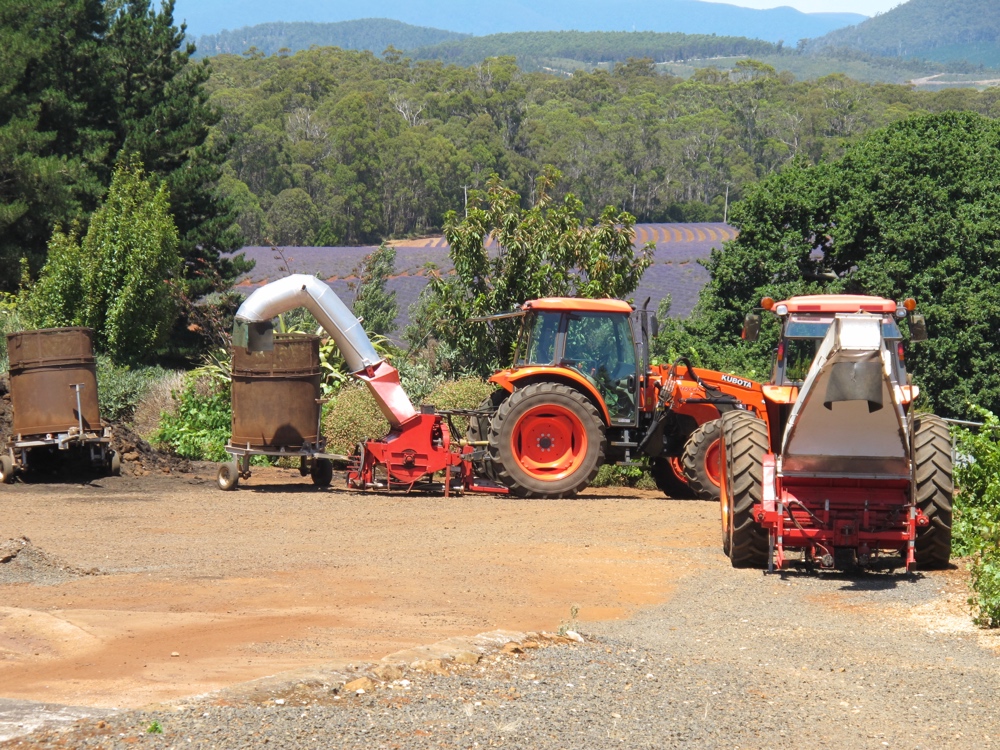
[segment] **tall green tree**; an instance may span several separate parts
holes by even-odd
[[[582,216],[582,203],[570,193],[559,203],[551,195],[560,174],[550,168],[535,179],[535,202],[528,208],[521,207],[521,196],[494,175],[484,192],[475,191],[470,197],[468,216],[460,219],[454,211],[445,216],[445,234],[455,268],[454,276],[433,275],[412,318],[417,322],[406,332],[411,345],[417,346],[431,337],[446,345],[455,369],[486,374],[510,360],[517,328],[502,320],[494,326],[468,322],[468,318],[512,311],[528,300],[547,296],[626,297],[635,290],[645,269],[652,263],[653,243],[647,244],[637,255],[634,246],[634,217],[609,205],[597,221]],[[497,249],[489,252],[486,245],[491,237]]]
[[[383,243],[379,248],[365,258],[361,268],[357,291],[353,305],[353,312],[362,322],[364,329],[370,334],[386,336],[396,329],[395,321],[398,313],[398,305],[395,291],[388,291],[386,287],[389,277],[394,273],[396,253],[394,248]]]
[[[209,61],[192,62],[195,45],[185,41],[185,27],[173,24],[174,0],[165,0],[157,12],[149,0],[107,0],[110,27],[100,49],[113,126],[112,159],[121,154],[137,155],[150,174],[165,181],[170,199],[170,208],[178,227],[180,247],[193,295],[206,291],[219,280],[232,279],[247,265],[220,257],[220,253],[238,248],[241,241],[235,207],[216,189],[230,144],[227,138],[209,139],[210,128],[218,123],[222,115],[210,101],[205,85],[211,74]]]
[[[144,364],[164,341],[177,315],[177,279],[181,264],[178,248],[178,234],[169,210],[169,197],[166,186],[147,176],[139,165],[124,164],[116,170],[105,202],[95,213],[81,243],[73,233],[55,232],[49,246],[49,259],[27,299],[27,306],[37,326],[85,325],[95,329],[97,348],[109,354],[115,362],[125,364]]]
[[[102,113],[105,103],[99,51],[108,25],[101,0],[5,0],[0,3],[0,288],[13,289],[19,281],[19,259],[25,257],[35,272],[41,267],[54,224],[67,224],[93,210],[105,186],[98,174],[110,151],[110,135]]]
[[[668,327],[659,343],[661,356],[693,352],[708,365],[765,378],[778,327],[771,315],[758,343],[750,347],[739,341],[741,319],[764,295],[779,299],[796,294],[835,292],[867,293],[897,299],[913,296],[926,316],[931,338],[907,351],[908,367],[934,410],[949,417],[972,414],[970,405],[979,404],[995,412],[1000,408],[1000,351],[996,346],[996,331],[1000,329],[1000,122],[972,113],[949,112],[910,118],[873,133],[849,149],[840,161],[812,166],[796,164],[750,188],[746,199],[731,209],[740,237],[713,253],[707,265],[711,278],[689,320]]]

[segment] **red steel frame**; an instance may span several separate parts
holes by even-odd
[[[474,451],[471,446],[463,446],[460,451],[453,450],[449,427],[440,413],[419,413],[388,433],[384,438],[363,442],[358,454],[353,457],[347,473],[347,485],[354,489],[366,489],[376,484],[375,469],[384,465],[387,475],[391,479],[389,489],[413,490],[420,480],[443,471],[445,475],[444,493],[447,498],[452,490],[453,467],[460,467],[460,490],[506,494],[508,488],[475,478],[471,460],[467,457]]]
[[[755,519],[769,534],[770,555],[769,569],[782,569],[786,562],[785,551],[789,549],[805,549],[807,559],[828,567],[837,548],[853,548],[860,559],[867,559],[875,551],[903,551],[907,572],[915,563],[914,544],[917,526],[927,526],[929,520],[911,500],[911,483],[909,479],[827,478],[783,476],[778,473],[775,454],[769,453],[763,459],[763,498],[753,509]]]

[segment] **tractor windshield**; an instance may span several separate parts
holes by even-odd
[[[540,312],[528,318],[525,323],[528,334],[525,350],[525,359],[519,364],[534,365],[553,365],[556,360],[556,341],[560,326],[561,312]]]
[[[803,315],[792,314],[785,323],[779,357],[775,360],[775,370],[773,382],[785,384],[800,384],[805,380],[817,351],[834,318],[834,314],[824,315],[811,314]],[[890,314],[882,317],[882,335],[889,342],[900,342],[902,337],[899,328]],[[890,351],[894,354],[894,366],[902,372],[902,365],[897,356],[897,347],[889,346]]]

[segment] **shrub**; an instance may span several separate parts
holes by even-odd
[[[634,487],[640,489],[657,489],[646,468],[635,466],[619,466],[612,464],[604,464],[599,470],[591,485],[595,487]]]
[[[139,404],[149,391],[155,381],[165,377],[170,373],[160,367],[146,367],[132,368],[115,366],[107,356],[97,356],[98,398],[101,417],[106,421],[119,422],[131,419]]]
[[[972,595],[968,601],[973,608],[976,622],[987,627],[1000,627],[1000,418],[985,409],[979,409],[985,425],[976,431],[961,429],[956,431],[958,460],[955,467],[955,480],[959,490],[955,498],[955,515],[953,525],[953,549],[956,554],[972,556],[970,566]]]
[[[369,438],[380,438],[388,432],[389,426],[367,386],[357,381],[346,385],[341,389],[335,400],[328,405],[323,418],[323,430],[328,439],[327,452],[351,455],[358,444]]]
[[[425,399],[425,403],[431,404],[440,409],[475,409],[496,390],[495,386],[474,376],[453,380],[446,380],[438,383]],[[463,417],[453,417],[452,423],[459,434],[452,437],[463,438],[468,428],[468,419]]]
[[[183,389],[173,394],[176,405],[175,413],[164,413],[159,427],[151,438],[153,442],[168,448],[181,457],[197,460],[220,461],[228,460],[224,448],[229,439],[231,430],[231,399],[229,385],[221,381],[192,373],[185,380]]]

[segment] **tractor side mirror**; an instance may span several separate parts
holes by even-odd
[[[757,340],[759,336],[761,321],[760,315],[750,311],[746,316],[744,320],[744,325],[742,333],[742,339],[752,342]]]
[[[911,341],[926,341],[928,338],[928,333],[925,318],[922,314],[913,313],[910,317],[909,326]]]

